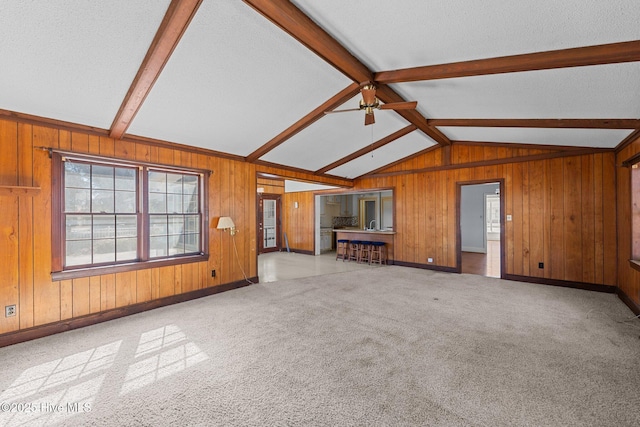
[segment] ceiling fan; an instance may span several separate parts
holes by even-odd
[[[362,99],[359,103],[359,108],[346,109],[340,110],[326,111],[325,114],[339,113],[365,110],[365,119],[364,126],[375,123],[374,109],[385,110],[398,110],[415,109],[417,106],[417,101],[403,102],[397,102],[382,104],[380,102],[376,96],[376,87],[372,84],[366,84],[361,89]]]

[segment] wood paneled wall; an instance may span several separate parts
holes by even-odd
[[[284,180],[270,179],[263,178],[257,177],[257,185],[258,189],[263,189],[263,193],[270,194],[284,194],[285,190],[284,184]]]
[[[621,166],[622,162],[626,160],[640,152],[640,140],[636,140],[635,142],[627,146],[617,154],[616,158],[617,170],[617,200],[618,236],[618,257],[617,261],[618,273],[618,287],[638,306],[640,306],[640,271],[632,267],[629,261],[631,258],[631,237],[632,233],[631,224],[631,172],[629,168]]]
[[[282,200],[283,220],[283,231],[287,233],[290,249],[303,252],[314,252],[315,238],[315,203],[314,192],[299,192],[285,193]],[[298,202],[298,208],[295,208],[295,202]]]
[[[40,187],[41,191],[35,196],[1,196],[0,228],[0,307],[17,304],[17,316],[6,318],[0,315],[0,334],[183,293],[193,290],[229,283],[243,279],[243,269],[249,277],[257,276],[256,239],[256,165],[207,155],[142,143],[118,141],[105,137],[5,120],[0,120],[0,185],[19,185]],[[213,170],[209,184],[209,215],[212,227],[216,225],[218,216],[231,216],[240,231],[235,238],[240,258],[236,259],[230,235],[213,228],[209,230],[210,258],[208,262],[196,263],[62,281],[51,281],[51,163],[48,152],[37,147],[49,147],[84,153],[171,165],[178,165]],[[214,268],[217,272],[215,279],[210,276]]]
[[[355,187],[363,189],[371,188],[394,187],[396,202],[396,260],[409,263],[427,264],[427,258],[434,258],[434,266],[456,268],[456,243],[457,226],[456,209],[456,183],[505,179],[506,214],[512,215],[512,221],[506,223],[506,274],[614,286],[616,279],[615,154],[611,152],[464,168],[463,164],[488,160],[544,154],[545,150],[455,145],[447,149],[437,149],[393,167],[389,171],[409,171],[449,164],[459,165],[459,168],[367,178],[355,181]],[[544,262],[544,269],[538,269],[538,262]]]

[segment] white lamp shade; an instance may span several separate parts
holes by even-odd
[[[228,229],[235,228],[235,225],[233,221],[230,217],[220,217],[216,228],[219,229]]]

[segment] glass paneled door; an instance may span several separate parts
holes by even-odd
[[[263,194],[259,200],[259,220],[258,229],[260,245],[259,250],[260,253],[276,251],[280,250],[280,196],[276,195]]]

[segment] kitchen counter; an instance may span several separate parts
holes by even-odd
[[[395,231],[385,230],[365,230],[357,228],[344,228],[342,229],[333,229],[334,232],[358,233],[379,234],[395,235],[396,233]]]
[[[381,230],[377,231],[376,230],[370,231],[354,228],[348,228],[340,229],[332,229],[336,234],[336,239],[375,241],[386,243],[387,260],[388,264],[393,264],[394,257],[395,231],[385,231]]]

